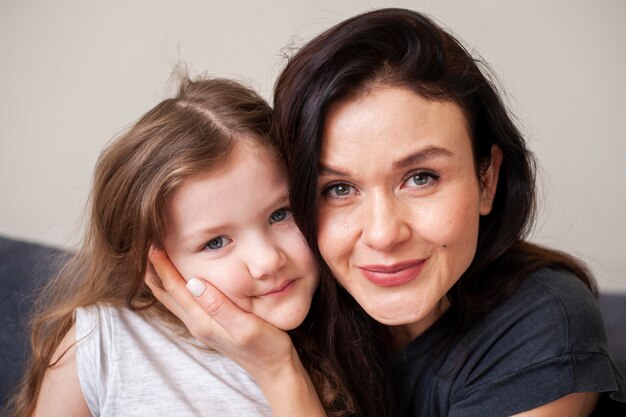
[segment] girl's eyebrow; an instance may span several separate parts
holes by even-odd
[[[218,225],[214,227],[207,227],[195,229],[191,231],[186,234],[182,235],[180,240],[186,242],[188,241],[203,240],[209,236],[219,235],[220,228],[221,229],[227,228],[231,225],[227,224],[221,224],[223,225]]]
[[[181,240],[185,241],[202,240],[208,236],[221,234],[226,229],[237,227],[239,223],[233,222],[229,222],[225,223],[212,225],[191,230],[186,233],[181,235]],[[275,194],[273,198],[264,200],[267,203],[260,204],[261,209],[265,209],[269,210],[274,206],[278,206],[289,203],[288,190],[285,188]]]
[[[421,163],[425,161],[439,157],[449,157],[454,155],[450,150],[441,147],[431,146],[411,154],[396,161],[392,165],[393,169],[401,169],[413,165]],[[336,168],[320,163],[319,166],[319,175],[343,176],[348,176],[349,174]]]

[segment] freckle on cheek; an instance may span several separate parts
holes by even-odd
[[[443,244],[443,248],[447,248],[447,244]]]

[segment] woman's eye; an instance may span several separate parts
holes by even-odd
[[[418,172],[413,174],[405,181],[405,185],[409,187],[416,188],[426,187],[432,185],[439,179],[438,175],[428,172]]]
[[[323,194],[332,198],[340,198],[348,196],[355,193],[354,187],[350,185],[342,183],[330,185],[323,191]]]
[[[211,250],[218,250],[222,248],[232,241],[229,238],[222,236],[209,240],[205,246],[206,249]]]
[[[274,211],[271,215],[270,218],[270,223],[274,223],[283,221],[288,218],[291,214],[291,210],[286,208],[285,208]]]

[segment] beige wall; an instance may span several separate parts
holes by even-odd
[[[76,240],[78,221],[87,196],[91,172],[99,151],[106,142],[169,92],[168,77],[174,64],[184,60],[193,73],[204,72],[246,80],[270,99],[273,82],[283,63],[281,48],[300,43],[338,21],[362,11],[387,6],[401,6],[427,12],[465,40],[469,47],[478,51],[497,71],[532,149],[538,154],[542,189],[540,219],[532,238],[577,254],[591,265],[603,290],[626,290],[626,169],[622,159],[626,154],[625,101],[626,91],[626,4],[623,0],[479,1],[449,0],[426,1],[328,0],[239,1],[233,2],[201,0],[58,1],[2,0],[0,4],[0,234],[70,247]]]

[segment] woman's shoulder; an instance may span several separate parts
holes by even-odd
[[[621,391],[619,377],[609,357],[603,322],[598,305],[591,290],[576,276],[565,270],[545,268],[530,274],[510,297],[476,323],[462,339],[456,353],[465,353],[465,362],[459,370],[460,383],[454,397],[458,407],[469,404],[471,398],[484,400],[494,394],[496,398],[518,398],[503,414],[528,409],[553,401],[571,392],[616,392]]]
[[[541,269],[529,275],[512,295],[494,309],[477,320],[468,331],[460,333],[453,315],[447,314],[429,330],[396,355],[393,367],[399,398],[409,400],[417,396],[434,398],[442,407],[450,410],[450,415],[510,415],[554,401],[571,392],[610,392],[617,400],[623,396],[622,383],[609,358],[601,315],[593,293],[582,281],[567,271],[556,269]],[[442,348],[443,335],[448,335],[450,341],[446,348]]]
[[[602,316],[596,299],[592,291],[583,281],[567,270],[555,268],[541,268],[530,275],[522,283],[516,292],[498,308],[493,313],[510,310],[519,315],[528,316],[529,324],[545,328],[549,334],[562,333],[559,337],[563,349],[576,350],[585,347],[592,350],[606,352],[606,338]]]
[[[607,353],[606,338],[603,321],[596,298],[590,288],[581,280],[569,271],[555,268],[542,268],[529,275],[512,295],[477,323],[477,327],[487,331],[491,328],[509,328],[508,334],[500,334],[501,337],[508,335],[504,340],[511,338],[517,339],[521,335],[526,335],[521,339],[527,339],[527,343],[550,346],[553,354],[566,354],[578,351]]]
[[[597,303],[593,292],[584,282],[571,272],[561,268],[552,268],[546,267],[538,270],[529,275],[527,279],[523,281],[516,295],[519,297],[537,296],[543,294],[545,295],[545,301],[550,301],[557,302],[569,311],[573,304],[583,303],[588,307],[596,307]]]

